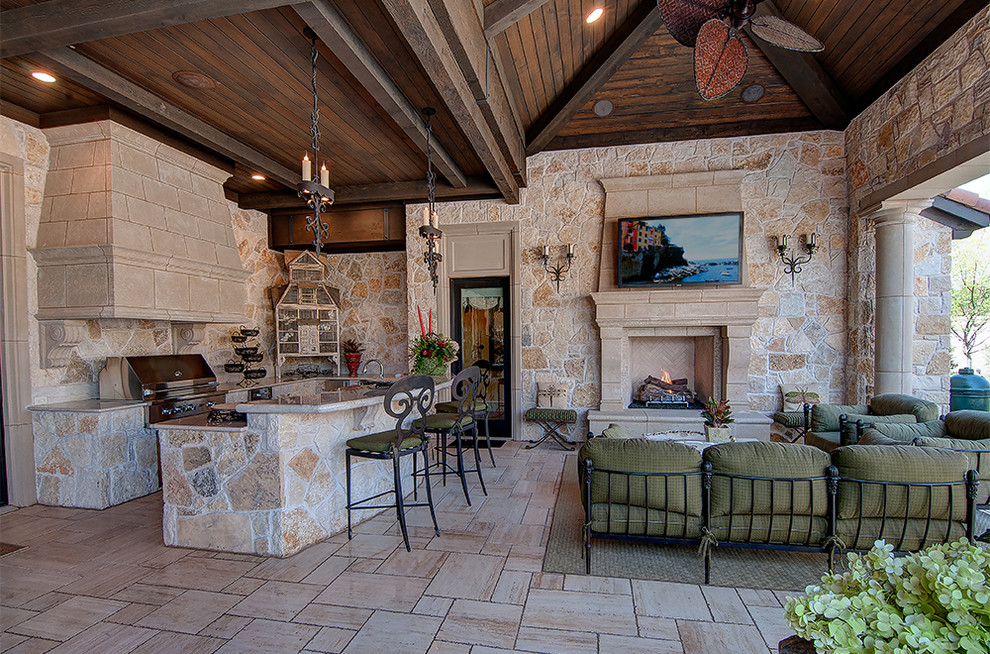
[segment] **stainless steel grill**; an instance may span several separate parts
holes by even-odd
[[[180,417],[205,413],[215,404],[223,402],[225,394],[217,390],[217,378],[201,354],[182,355],[136,356],[130,357],[108,357],[106,366],[99,376],[100,392],[101,399],[145,400],[151,402],[146,415],[149,424]]]

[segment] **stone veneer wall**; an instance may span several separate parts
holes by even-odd
[[[861,401],[873,393],[873,359],[875,295],[875,245],[873,228],[859,206],[860,201],[880,189],[904,181],[924,167],[990,134],[990,9],[986,7],[924,61],[852,121],[844,135],[849,168],[850,228],[849,322],[850,342],[850,372],[847,387],[849,401]],[[918,394],[947,408],[949,361],[950,252],[948,229],[928,220],[916,220],[914,233],[916,318],[914,347],[915,387]]]
[[[760,302],[760,316],[754,326],[748,399],[751,410],[772,411],[780,406],[778,384],[818,382],[828,399],[838,401],[844,398],[846,306],[846,274],[848,214],[845,153],[842,132],[816,132],[540,153],[528,160],[528,183],[517,206],[495,201],[443,202],[439,208],[441,224],[519,220],[520,224],[523,406],[517,412],[536,404],[536,381],[549,380],[566,385],[569,405],[583,414],[599,405],[600,369],[599,341],[589,294],[598,290],[599,257],[615,257],[615,252],[601,252],[605,193],[598,179],[631,176],[697,173],[703,178],[719,170],[744,170],[741,188],[745,216],[745,246],[750,284],[767,289]],[[799,235],[816,231],[823,247],[792,284],[777,261],[771,237],[785,233],[796,243]],[[415,307],[436,307],[432,286],[420,257],[408,257],[409,337],[414,337]],[[559,253],[564,243],[576,244],[576,260],[558,295],[539,262],[540,246],[547,243]],[[410,253],[422,248],[415,230],[422,204],[407,207],[407,241]],[[524,439],[538,436],[537,428],[527,424]],[[575,427],[578,434],[587,428],[586,420]],[[677,207],[668,207],[670,215],[681,212]]]

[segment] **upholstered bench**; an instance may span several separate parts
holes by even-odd
[[[572,409],[562,409],[535,407],[525,411],[524,419],[529,422],[534,422],[540,425],[544,432],[541,438],[531,442],[526,448],[531,450],[551,438],[566,450],[574,450],[574,443],[568,439],[566,434],[560,431],[565,425],[576,423],[578,414]]]

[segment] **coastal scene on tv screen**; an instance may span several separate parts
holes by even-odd
[[[730,213],[652,218],[632,218],[619,220],[619,286],[652,286],[686,284],[740,284],[741,249],[740,244],[742,213]]]

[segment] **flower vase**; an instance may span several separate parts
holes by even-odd
[[[360,352],[347,352],[345,355],[345,362],[349,371],[349,377],[356,377],[357,375],[362,356]]]
[[[433,376],[446,376],[447,370],[447,363],[439,359],[434,359],[422,358],[418,360],[416,367],[416,372],[419,374],[425,374]]]
[[[719,443],[728,442],[731,440],[730,435],[730,429],[728,426],[720,427],[714,427],[706,425],[705,428],[706,441],[713,443]]]

